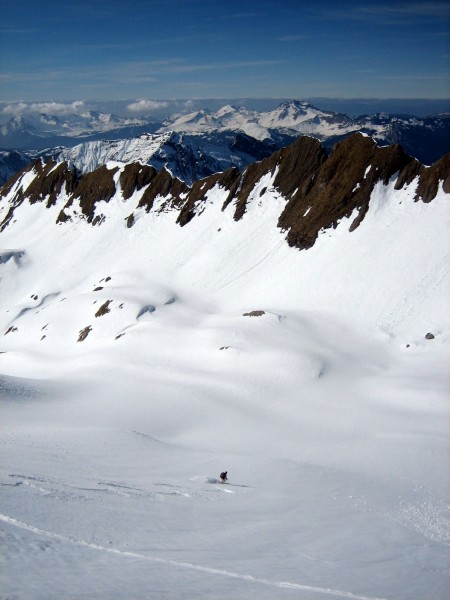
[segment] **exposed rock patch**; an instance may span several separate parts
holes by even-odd
[[[416,193],[416,200],[421,200],[427,203],[434,199],[438,191],[439,182],[442,182],[443,190],[446,193],[450,194],[450,154],[449,153],[427,169],[423,168]]]
[[[134,224],[135,222],[135,218],[133,213],[132,213],[124,220],[126,220],[126,224],[127,228],[131,228]]]
[[[356,208],[358,213],[349,230],[354,230],[360,223],[368,210],[370,197],[376,183],[380,181],[386,184],[396,172],[401,175],[404,169],[410,167],[408,177],[411,177],[411,163],[416,163],[415,159],[409,157],[398,144],[380,149],[373,140],[361,134],[356,134],[335,145],[329,158],[325,160],[310,178],[309,184],[299,187],[292,197],[279,219],[279,226],[288,231],[287,240],[290,245],[308,249],[314,244],[320,230],[336,226],[343,217],[350,217]]]
[[[47,198],[47,207],[54,205],[57,197],[65,186],[66,193],[70,194],[75,187],[77,180],[77,174],[75,169],[69,167],[66,161],[58,164],[54,161],[44,163],[37,161],[34,165],[35,170],[38,172],[39,176],[34,178],[26,190],[26,195],[30,203],[40,202]]]
[[[71,217],[63,210],[61,210],[56,220],[56,223],[66,223],[67,221],[71,221]]]
[[[114,180],[114,176],[118,169],[117,167],[109,171],[104,164],[96,170],[90,173],[83,175],[79,180],[65,208],[70,207],[75,199],[79,199],[79,204],[82,212],[86,217],[89,223],[94,222],[96,203],[99,201],[109,202],[116,192],[116,188]]]
[[[4,185],[0,190],[0,196],[4,197],[10,193],[26,173],[30,173],[34,171],[36,175],[30,183],[24,190],[20,184],[11,202],[9,211],[0,226],[0,232],[8,225],[13,216],[15,208],[19,206],[26,198],[31,204],[46,200],[46,204],[47,208],[54,205],[59,194],[64,190],[68,195],[72,192],[76,184],[77,178],[77,174],[75,169],[71,169],[66,162],[58,164],[54,161],[43,163],[40,159],[26,167]]]
[[[277,171],[274,182],[274,186],[287,200],[296,191],[307,189],[317,170],[327,158],[326,152],[317,139],[301,136],[292,145],[276,152],[260,162],[249,165],[243,173],[240,179],[237,191],[228,198],[226,203],[231,201],[235,195],[236,205],[234,219],[239,220],[244,215],[249,196],[257,183],[265,175],[270,172],[272,175]]]
[[[130,198],[136,190],[138,191],[150,183],[157,176],[157,171],[154,167],[147,165],[143,165],[139,163],[126,164],[120,175],[119,182],[122,190],[123,198],[126,200]]]
[[[182,202],[180,197],[182,193],[186,194],[189,190],[188,186],[183,182],[176,178],[173,178],[169,172],[163,168],[152,180],[152,182],[144,192],[138,205],[138,207],[145,207],[147,213],[152,209],[155,200],[158,196],[164,198],[169,197],[171,200],[171,205],[179,207]]]
[[[80,329],[79,336],[77,342],[81,342],[84,341],[92,330],[92,328],[89,324],[89,326],[87,326],[81,330]]]
[[[196,182],[194,184],[187,194],[187,198],[180,211],[177,221],[181,226],[186,225],[197,213],[199,205],[205,201],[207,193],[214,187],[217,186],[229,191],[227,200],[232,198],[239,182],[240,172],[235,168],[231,168],[222,173],[218,173]],[[225,207],[227,202],[226,200]]]
[[[97,311],[95,314],[95,317],[100,317],[110,312],[109,304],[110,305],[112,301],[113,300],[107,300]]]
[[[1,189],[1,196],[7,196],[26,173],[30,173],[34,171],[36,175],[26,188],[25,190],[19,185],[13,201],[15,205],[19,204],[26,198],[32,203],[38,202],[47,199],[47,207],[53,205],[57,196],[65,185],[65,191],[69,194],[73,191],[77,178],[76,170],[68,167],[68,162],[56,163],[53,159],[45,163],[40,159],[29,165],[28,165],[7,182]]]

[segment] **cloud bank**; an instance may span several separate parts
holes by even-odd
[[[64,115],[78,113],[85,110],[85,102],[78,100],[70,103],[56,102],[35,102],[29,103],[21,102],[8,104],[1,109],[1,113],[15,116],[19,116],[25,113],[48,113],[54,115]]]
[[[134,102],[128,105],[127,104],[127,109],[132,112],[145,112],[165,108],[168,106],[168,102],[162,101],[158,101],[141,99]]]

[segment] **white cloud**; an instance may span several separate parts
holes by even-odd
[[[31,111],[36,112],[46,112],[52,114],[70,114],[77,113],[81,110],[85,110],[85,105],[83,101],[75,101],[69,104],[54,102],[34,103],[30,104]]]
[[[21,102],[8,104],[1,109],[1,113],[17,116],[27,113],[48,113],[54,115],[63,115],[77,113],[85,109],[85,105],[83,101],[78,100],[71,103],[51,102],[39,102],[27,103]]]
[[[1,111],[4,114],[18,116],[22,114],[27,110],[28,104],[22,102],[18,102],[20,103],[9,104],[3,107]]]
[[[147,100],[142,99],[127,105],[127,109],[132,112],[144,112],[148,111],[161,109],[167,107],[168,103],[164,101]]]

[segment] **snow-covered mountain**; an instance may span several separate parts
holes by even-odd
[[[173,131],[199,133],[224,130],[241,131],[252,137],[261,140],[271,138],[274,132],[282,132],[291,135],[302,133],[309,134],[321,133],[325,138],[332,135],[354,132],[358,128],[350,117],[317,109],[308,102],[294,101],[288,101],[279,105],[276,109],[266,112],[260,112],[248,110],[246,108],[227,105],[215,112],[203,110],[187,114],[175,115],[167,119],[159,131]]]
[[[271,140],[260,141],[243,134],[230,132],[194,134],[168,132],[157,134],[143,134],[135,138],[109,141],[103,140],[82,143],[72,148],[64,148],[52,154],[57,161],[64,160],[76,166],[78,170],[84,173],[91,172],[110,161],[125,163],[136,162],[153,166],[159,170],[164,167],[175,176],[190,184],[200,178],[235,167],[241,169],[250,163],[268,156],[275,150],[283,146],[284,136],[276,143]]]
[[[94,111],[87,111],[81,114],[65,115],[53,115],[44,113],[28,114],[24,117],[15,117],[0,125],[0,148],[5,150],[38,151],[46,150],[52,147],[59,146],[71,147],[78,144],[82,141],[89,141],[103,139],[131,138],[140,135],[141,133],[154,131],[159,125],[154,123],[151,118],[132,118]]]
[[[0,470],[5,557],[4,597],[33,600],[45,597],[156,598],[352,598],[358,600],[446,600],[449,571],[448,367],[450,326],[448,314],[450,154],[426,168],[397,146],[379,147],[370,137],[356,134],[338,143],[329,155],[316,139],[300,137],[290,146],[240,171],[233,168],[187,185],[166,171],[138,163],[109,163],[83,175],[66,162],[35,162],[0,190],[0,384],[3,436]],[[229,485],[220,485],[218,475],[228,469]]]
[[[204,110],[182,115],[174,115],[166,120],[159,132],[173,131],[195,133],[202,133],[216,131],[241,131],[258,140],[277,139],[280,134],[293,138],[301,134],[317,137],[329,150],[340,139],[358,131],[368,134],[382,144],[401,143],[408,152],[426,164],[431,164],[450,151],[450,115],[446,113],[425,118],[419,118],[407,115],[392,115],[382,114],[368,115],[352,118],[344,114],[319,109],[308,102],[291,100],[281,103],[275,110],[264,112],[251,111],[244,108],[227,105],[215,112]]]
[[[60,116],[43,113],[26,115],[28,117],[14,117],[0,127],[0,132],[2,136],[10,136],[20,131],[27,131],[35,135],[43,138],[53,136],[84,137],[94,132],[104,132],[126,127],[148,125],[149,121],[144,118],[127,118],[107,113],[103,113],[96,111],[87,111],[80,114],[76,114]]]
[[[446,113],[420,119],[414,116],[378,114],[352,118],[344,114],[319,109],[306,101],[285,101],[272,111],[260,112],[235,105],[226,105],[214,112],[206,109],[169,116],[162,124],[150,117],[127,118],[89,110],[80,114],[57,116],[45,113],[31,114],[26,117],[16,117],[0,126],[0,148],[19,150],[34,157],[37,151],[45,151],[47,156],[52,147],[67,147],[66,157],[70,158],[72,147],[88,142],[86,149],[78,148],[75,152],[80,170],[89,171],[93,154],[126,153],[129,147],[141,148],[141,159],[136,151],[133,159],[146,164],[158,139],[151,134],[179,133],[184,135],[185,152],[192,155],[199,164],[198,169],[191,169],[186,175],[185,160],[149,163],[165,166],[176,175],[190,182],[209,174],[216,163],[221,163],[220,169],[246,164],[269,155],[276,149],[283,147],[300,135],[315,136],[330,150],[337,141],[358,131],[368,134],[381,144],[401,143],[407,152],[425,164],[431,164],[450,151],[450,115]],[[231,157],[234,147],[233,139],[244,140],[247,148],[252,145],[257,151],[245,152],[246,156]],[[81,165],[81,156],[86,156],[87,164]],[[106,139],[106,144],[88,144]],[[149,141],[149,149],[145,148],[144,139]],[[177,172],[177,162],[183,168]],[[167,138],[160,137],[161,144]]]
[[[239,107],[226,105],[215,112],[205,109],[185,114],[175,114],[165,120],[158,132],[173,131],[195,134],[209,133],[215,131],[241,131],[255,139],[261,140],[270,139],[271,135],[267,128],[263,126],[259,123],[259,112],[248,110],[243,107]]]
[[[5,182],[19,171],[28,165],[36,158],[22,152],[12,151],[0,151],[0,185]]]

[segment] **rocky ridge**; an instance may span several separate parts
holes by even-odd
[[[404,152],[401,146],[379,147],[370,137],[357,133],[336,144],[329,155],[317,139],[301,136],[291,145],[273,153],[270,157],[249,165],[242,171],[232,168],[197,181],[190,186],[173,176],[164,168],[158,171],[153,166],[131,163],[124,166],[103,165],[91,173],[81,174],[66,162],[38,161],[22,170],[0,189],[0,197],[8,200],[0,216],[0,232],[13,221],[15,209],[27,200],[31,204],[41,202],[47,207],[62,204],[55,223],[63,224],[78,217],[93,226],[99,226],[106,218],[102,211],[103,203],[108,203],[120,188],[123,201],[130,202],[130,212],[125,225],[133,228],[136,215],[142,209],[146,212],[168,210],[173,211],[180,226],[185,226],[200,213],[211,189],[221,189],[222,210],[233,210],[233,217],[236,222],[244,217],[248,204],[256,185],[264,176],[271,175],[271,190],[264,188],[260,191],[261,202],[270,191],[275,190],[287,201],[278,219],[278,225],[286,234],[287,243],[304,250],[313,246],[320,231],[337,225],[341,219],[352,217],[350,231],[358,227],[368,209],[372,191],[379,182],[386,185],[392,180],[398,190],[416,181],[415,201],[431,202],[442,184],[445,193],[450,193],[450,153],[430,167],[426,167]],[[156,199],[161,200],[155,210]]]

